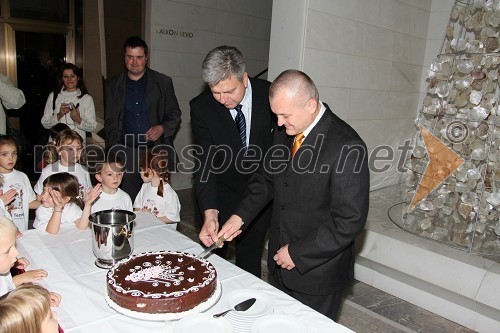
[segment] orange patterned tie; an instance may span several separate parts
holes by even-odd
[[[292,149],[292,153],[291,151],[292,156],[292,158],[300,147],[304,139],[305,138],[303,133],[300,133],[295,136],[295,138],[294,143]]]

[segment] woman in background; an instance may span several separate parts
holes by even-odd
[[[64,123],[79,134],[84,140],[84,146],[86,143],[86,132],[92,132],[96,127],[96,122],[95,109],[92,97],[89,94],[83,80],[78,67],[71,63],[67,63],[63,66],[58,86],[55,91],[49,94],[41,122],[44,128],[50,129],[58,123]]]

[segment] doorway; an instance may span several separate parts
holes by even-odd
[[[22,90],[26,98],[26,104],[16,112],[19,118],[19,126],[26,139],[26,152],[22,154],[22,160],[23,170],[30,179],[36,178],[35,174],[36,170],[35,151],[36,146],[46,144],[48,137],[48,131],[40,124],[49,93],[57,87],[58,72],[66,57],[66,40],[63,34],[40,33],[36,32],[16,31],[15,36],[18,87]]]

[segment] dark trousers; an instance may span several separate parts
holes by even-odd
[[[341,304],[342,296],[342,290],[324,295],[311,295],[292,290],[286,287],[283,283],[281,275],[281,269],[279,266],[275,265],[273,276],[273,282],[276,287],[297,300],[335,321],[337,321]],[[314,281],[309,282],[314,284]]]
[[[265,237],[270,225],[271,211],[271,205],[268,205],[245,229],[235,240],[236,254],[236,265],[246,271],[260,278],[261,276],[261,260],[264,247]],[[227,245],[227,241],[223,247],[214,251],[218,255],[226,259],[228,243]],[[220,214],[219,221],[222,225],[232,214]]]

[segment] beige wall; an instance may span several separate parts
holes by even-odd
[[[329,104],[333,111],[355,128],[368,145],[370,154],[376,146],[386,145],[393,148],[394,154],[391,168],[385,172],[371,172],[371,188],[376,189],[398,182],[400,177],[395,168],[400,156],[398,148],[405,140],[411,138],[414,132],[414,121],[420,108],[420,102],[425,90],[425,72],[434,56],[439,53],[439,48],[452,4],[451,0],[281,0],[274,0],[269,63],[269,76],[271,80],[286,68],[297,68],[309,74],[318,86],[321,100]],[[295,31],[294,35],[289,35],[288,31]]]
[[[84,29],[85,33],[83,34],[84,40],[84,74],[85,82],[93,99],[96,112],[96,117],[101,119],[97,121],[101,123],[104,116],[103,91],[101,56],[99,21],[98,0],[88,0],[84,2]],[[98,131],[99,127],[95,130]]]
[[[107,68],[106,78],[110,78],[124,70],[123,44],[127,37],[136,35],[144,38],[143,29],[143,0],[103,0],[104,13]]]
[[[182,113],[182,121],[174,142],[176,149],[180,154],[182,149],[193,142],[191,131],[189,101],[202,91],[204,85],[201,79],[201,65],[204,58],[209,51],[215,47],[226,44],[238,47],[245,56],[248,74],[252,77],[268,67],[268,61],[272,0],[178,0],[174,1],[166,0],[146,0],[146,37],[150,47],[150,67],[172,77],[176,93]],[[175,189],[188,188],[192,187],[192,174],[180,172],[172,176],[172,184]],[[188,162],[181,157],[181,162]]]

